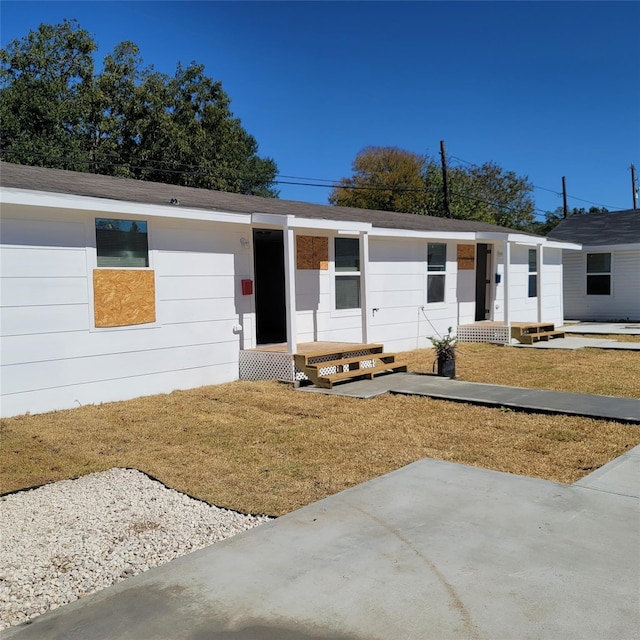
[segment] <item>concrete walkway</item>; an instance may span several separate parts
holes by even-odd
[[[3,638],[25,640],[272,640],[506,639],[583,640],[637,638],[640,627],[640,515],[637,478],[640,446],[574,486],[427,459],[328,498],[242,534],[149,571],[35,619],[31,624],[4,631]]]
[[[425,375],[410,373],[397,373],[376,377],[373,381],[363,380],[336,385],[330,390],[313,387],[300,387],[300,391],[315,393],[325,393],[352,397],[369,398],[389,392],[408,395],[419,395],[446,400],[489,406],[493,406],[547,413],[555,413],[615,420],[632,423],[640,423],[640,399],[560,392],[459,381],[432,375]]]
[[[587,338],[576,335],[570,337],[558,338],[547,341],[542,341],[531,344],[514,343],[510,346],[520,348],[549,349],[561,349],[574,350],[584,348],[590,348],[620,350],[631,351],[640,351],[640,342],[629,342],[598,338]]]
[[[640,335],[640,322],[615,323],[593,322],[574,322],[558,328],[566,333],[577,334],[605,334]]]

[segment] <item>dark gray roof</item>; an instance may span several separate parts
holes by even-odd
[[[640,210],[626,210],[614,212],[576,215],[569,216],[565,219],[547,235],[552,240],[580,243],[584,245],[608,245],[640,243]]]
[[[181,206],[212,211],[221,211],[235,213],[266,213],[332,220],[372,223],[373,227],[422,231],[462,232],[523,232],[481,222],[420,215],[324,205],[253,196],[92,174],[0,162],[0,182],[1,186],[32,190],[93,197],[148,204],[169,205],[172,199],[177,199]]]

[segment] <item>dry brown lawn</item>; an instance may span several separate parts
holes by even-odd
[[[550,416],[467,405],[416,397],[386,396],[366,400],[302,393],[275,382],[254,383],[238,382],[128,401],[3,420],[0,456],[0,489],[5,492],[115,467],[136,467],[172,487],[210,503],[252,513],[281,514],[420,459],[430,457],[567,483],[573,482],[640,442],[640,426],[565,416]],[[570,352],[461,344],[458,371],[461,379],[523,386],[637,397],[640,386],[640,353],[585,350]],[[430,371],[433,355],[429,349],[405,354],[414,371]]]

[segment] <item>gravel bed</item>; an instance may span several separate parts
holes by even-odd
[[[229,537],[269,520],[266,516],[248,516],[209,505],[168,488],[138,471],[129,469],[113,469],[78,478],[45,485],[36,489],[3,496],[0,500],[0,629],[13,626],[170,560]]]

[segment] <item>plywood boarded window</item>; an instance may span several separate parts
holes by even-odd
[[[128,326],[155,322],[156,318],[155,303],[155,273],[151,270],[143,270],[95,269],[93,273],[94,297],[94,312],[95,326],[99,328],[108,327]]]
[[[457,264],[458,270],[473,270],[475,267],[475,245],[461,244],[457,244]]]
[[[328,270],[328,237],[301,236],[297,236],[296,242],[297,246],[297,252],[296,263],[297,269],[304,270]]]

